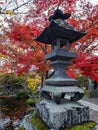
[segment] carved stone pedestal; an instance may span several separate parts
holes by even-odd
[[[57,105],[59,104],[57,104],[53,101],[52,100],[50,101],[44,100],[42,101],[36,105],[36,109],[38,116],[42,117],[41,118],[47,125],[50,129],[54,129],[59,130],[60,128],[71,127],[72,125],[79,124],[85,121],[88,121],[89,119],[89,108],[82,105],[76,102],[67,102],[63,104]]]

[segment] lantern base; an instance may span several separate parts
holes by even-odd
[[[46,124],[50,129],[54,129],[59,130],[61,128],[68,128],[74,125],[79,124],[83,122],[89,121],[89,108],[84,106],[79,103],[74,102],[70,102],[63,104],[58,105],[58,103],[57,105],[54,101],[50,101],[45,100],[41,101],[42,102],[36,104],[36,111],[38,116],[40,116],[40,117]]]

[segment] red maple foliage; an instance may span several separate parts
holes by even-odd
[[[50,47],[38,42],[34,42],[36,41],[34,40],[43,30],[49,23],[48,19],[55,9],[59,7],[60,9],[61,7],[64,12],[72,13],[72,17],[71,18],[67,20],[76,30],[81,31],[86,31],[87,33],[88,34],[81,39],[72,44],[71,49],[71,51],[76,51],[78,54],[78,58],[74,61],[75,65],[74,65],[71,70],[73,70],[69,72],[72,77],[76,77],[78,75],[75,72],[76,68],[80,69],[82,74],[86,75],[95,80],[98,80],[97,75],[98,77],[97,64],[97,56],[94,56],[94,51],[98,50],[97,44],[98,46],[98,13],[97,8],[98,10],[98,4],[94,5],[93,5],[89,2],[84,1],[86,0],[79,0],[78,5],[76,0],[50,0],[52,1],[46,0],[34,0],[29,10],[27,15],[25,15],[23,24],[21,21],[21,18],[15,19],[14,18],[8,21],[9,23],[9,27],[10,29],[5,31],[6,34],[11,42],[11,45],[17,45],[21,48],[29,52],[25,54],[20,56],[17,56],[17,60],[15,64],[17,63],[21,65],[19,66],[18,67],[19,73],[29,69],[32,65],[35,65],[40,71],[41,72],[45,74],[46,70],[47,72],[48,65],[46,61],[44,61],[44,55],[50,51]],[[23,65],[23,68],[19,67]],[[74,72],[73,68],[75,68]],[[28,65],[29,67],[25,66]]]
[[[79,69],[80,71],[78,73],[85,75],[88,77],[89,77],[94,80],[98,81],[98,56],[92,56],[91,54],[91,56],[86,53],[84,53],[80,52],[79,54],[78,52],[78,57],[75,61],[74,59],[75,64],[75,68]]]

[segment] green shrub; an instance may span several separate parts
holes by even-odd
[[[98,98],[98,91],[93,91],[89,92],[86,92],[87,97],[90,98]]]
[[[8,86],[12,87],[17,88],[23,87],[23,83],[25,82],[25,78],[22,76],[16,76],[13,74],[4,74],[2,78],[2,84],[4,84],[4,86]]]
[[[29,98],[28,100],[27,98],[26,104],[31,106],[35,106],[36,100]]]
[[[78,85],[80,88],[85,87],[87,90],[88,86],[88,78],[85,76],[80,76],[76,78],[78,81]]]
[[[14,88],[18,88],[16,89],[20,88],[23,88],[24,86],[23,85],[25,81],[25,77],[23,76],[16,76],[13,74],[4,74],[4,76],[3,74],[1,78],[0,76],[0,83],[6,87],[11,88],[11,87]]]
[[[12,81],[12,84],[16,87],[23,87],[23,83],[25,82],[24,78],[20,76],[16,76],[18,77],[14,77]]]
[[[17,98],[27,98],[28,96],[26,91],[24,90],[18,90],[16,94]]]
[[[30,90],[28,90],[28,94],[30,98],[34,99],[38,99],[39,97],[39,92],[38,91],[34,91],[34,92]]]

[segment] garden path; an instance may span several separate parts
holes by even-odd
[[[91,129],[94,130],[98,130],[98,103],[98,98],[87,98],[89,99],[85,98],[81,100],[79,100],[80,103],[86,106],[89,106],[90,110],[90,120],[92,120],[96,122],[97,124],[95,127],[96,128]]]

